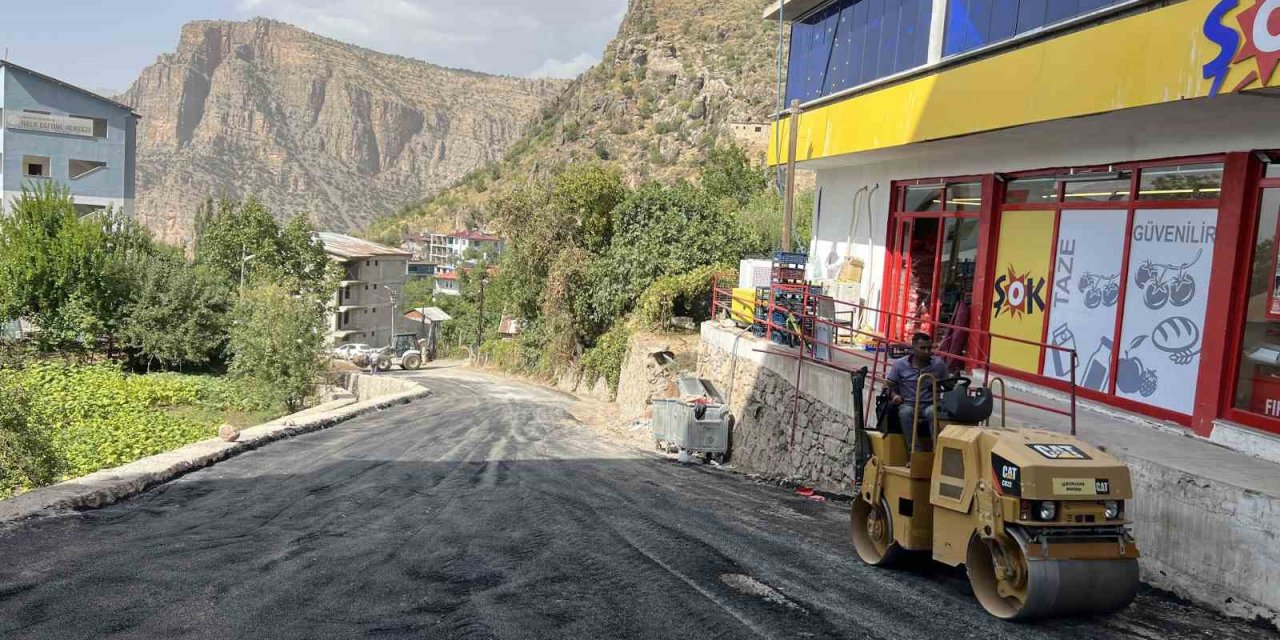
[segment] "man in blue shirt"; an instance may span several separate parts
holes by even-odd
[[[917,424],[925,426],[921,439],[935,435],[929,431],[934,411],[933,381],[926,380],[920,389],[919,404],[919,415],[916,414],[917,382],[921,375],[930,374],[939,382],[949,376],[948,367],[943,359],[933,355],[933,343],[930,335],[923,333],[915,333],[912,338],[910,354],[893,362],[887,376],[892,403],[897,407],[900,425],[906,440],[907,448],[911,449],[912,433]]]

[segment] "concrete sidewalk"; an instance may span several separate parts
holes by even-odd
[[[1120,457],[1131,468],[1136,496],[1127,507],[1139,545],[1144,581],[1234,616],[1280,621],[1280,466],[1209,442],[1179,426],[1131,417],[1107,407],[1078,405],[1077,436]],[[805,482],[826,490],[850,494],[853,453],[851,384],[849,373],[809,361],[800,364],[794,351],[710,322],[703,324],[698,370],[728,394],[735,418],[733,464],[754,473]],[[1009,403],[1008,423],[1070,432],[1070,421],[1066,416]],[[1029,393],[1032,388],[1010,382],[1010,397],[1066,410],[1068,403],[1049,392]],[[853,368],[870,365],[872,361],[839,353],[838,366]]]

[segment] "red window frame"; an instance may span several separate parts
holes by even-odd
[[[1116,396],[1080,389],[1081,397],[1133,412],[1192,427],[1202,436],[1209,435],[1215,418],[1225,418],[1247,426],[1280,433],[1280,420],[1233,408],[1248,292],[1232,284],[1249,277],[1254,251],[1257,214],[1263,188],[1280,188],[1280,178],[1263,179],[1263,162],[1254,152],[1229,152],[1076,167],[1057,167],[1005,173],[894,181],[891,185],[888,221],[885,239],[887,265],[881,283],[885,308],[894,305],[900,273],[896,245],[900,219],[910,215],[941,217],[941,212],[900,212],[903,187],[981,181],[983,204],[978,215],[981,226],[975,278],[973,330],[989,331],[989,275],[995,268],[1002,211],[1020,210],[1053,210],[1057,223],[1064,209],[1115,209],[1127,211],[1122,275],[1123,286],[1121,302],[1117,304],[1116,337],[1124,332],[1123,312],[1128,282],[1132,223],[1135,212],[1146,209],[1215,208],[1219,213],[1205,326],[1225,327],[1224,332],[1205,335],[1198,375],[1200,379],[1192,415],[1182,414]],[[1064,188],[1059,186],[1058,203],[1004,204],[1007,183],[1020,178],[1060,176],[1074,171],[1131,171],[1129,199],[1117,202],[1061,202]],[[1217,198],[1193,200],[1137,200],[1142,169],[1201,163],[1223,163],[1222,188]],[[1070,383],[992,365],[994,371],[1062,391],[1069,391]],[[970,342],[970,356],[981,359],[980,346]],[[1056,226],[1050,264],[1057,266]],[[887,334],[891,326],[883,313],[879,328]],[[1112,355],[1114,369],[1119,357],[1118,351]],[[1047,304],[1052,304],[1052,289]]]
[[[1235,397],[1238,390],[1244,332],[1248,311],[1249,286],[1232,287],[1229,318],[1224,346],[1225,355],[1220,384],[1223,390],[1217,407],[1219,416],[1242,425],[1274,433],[1280,433],[1280,418],[1274,418],[1235,407]],[[1266,165],[1256,153],[1249,153],[1247,159],[1246,178],[1240,199],[1239,251],[1235,251],[1236,259],[1232,276],[1238,281],[1247,282],[1252,273],[1263,193],[1265,189],[1280,188],[1280,178],[1265,178]],[[1273,163],[1280,163],[1280,155],[1270,153]],[[1273,231],[1280,240],[1280,222]],[[1277,257],[1272,257],[1272,274]]]
[[[1050,278],[1051,282],[1057,265],[1058,242],[1057,235],[1062,212],[1066,210],[1126,210],[1126,221],[1122,260],[1120,299],[1116,306],[1113,343],[1118,345],[1124,330],[1124,307],[1127,299],[1133,222],[1137,211],[1153,209],[1216,209],[1222,216],[1222,205],[1229,187],[1225,153],[1200,155],[1077,167],[1069,167],[1002,174],[1000,201],[996,206],[998,211],[990,240],[992,248],[988,253],[988,272],[994,271],[998,254],[999,223],[1005,211],[1052,211],[1054,215],[1054,234],[1050,258]],[[1130,172],[1129,199],[1109,202],[1065,201],[1065,183],[1057,183],[1057,201],[1042,203],[1005,204],[1003,191],[1009,182],[1023,178],[1064,176],[1073,173]],[[1219,198],[1187,200],[1138,200],[1142,170],[1169,166],[1221,163],[1225,168]],[[1115,394],[1116,379],[1113,375],[1106,394],[1077,386],[1077,394],[1081,397],[1130,411],[1185,425],[1191,425],[1192,414],[1185,414],[1121,397]],[[1070,383],[1040,375],[1033,375],[992,365],[1007,375],[1030,379],[1037,384],[1062,391],[1070,391]],[[1114,349],[1111,355],[1110,369],[1115,372],[1120,356],[1120,349]],[[1052,308],[1054,291],[1051,287],[1045,300],[1046,308]],[[1045,321],[1041,341],[1048,341],[1049,322]],[[1045,354],[1042,349],[1040,366],[1043,371]]]

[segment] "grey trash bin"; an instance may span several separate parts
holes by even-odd
[[[686,399],[654,399],[652,427],[655,441],[672,445],[684,451],[716,455],[728,454],[731,418],[728,408],[724,405],[707,398],[702,417],[698,417],[699,402]]]

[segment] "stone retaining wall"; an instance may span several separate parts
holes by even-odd
[[[798,398],[795,391],[796,361],[779,356],[755,352],[748,358],[741,353],[751,345],[749,334],[738,341],[740,358],[730,358],[731,347],[708,340],[705,332],[698,351],[698,375],[712,382],[729,405],[735,420],[732,432],[731,464],[738,469],[772,479],[791,481],[831,493],[850,494],[853,479],[850,475],[854,453],[849,388],[833,389],[829,383],[815,386],[802,382]],[[774,367],[765,366],[765,359],[778,359]],[[776,370],[791,371],[791,376],[781,375]]]
[[[353,394],[357,402],[362,402],[384,396],[422,389],[420,385],[399,375],[391,375],[387,373],[375,374],[344,372],[339,374],[338,385]]]

